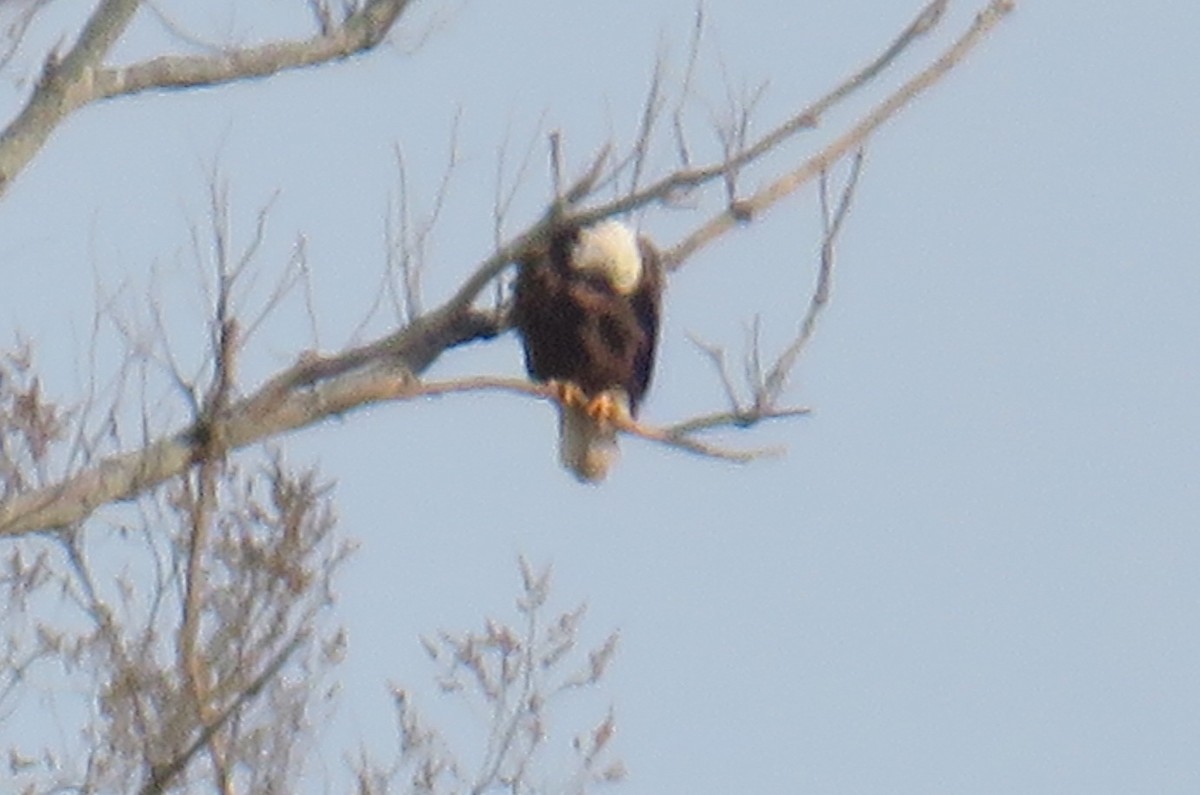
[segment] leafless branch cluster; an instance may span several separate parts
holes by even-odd
[[[441,306],[409,316],[419,306],[409,297],[403,327],[384,338],[329,356],[308,352],[246,397],[234,401],[202,422],[148,444],[144,449],[111,457],[52,487],[21,494],[0,505],[0,536],[80,522],[98,505],[129,498],[187,470],[201,456],[201,442],[211,434],[230,451],[379,401],[408,397],[425,369],[447,350],[467,342],[492,337],[506,329],[506,315],[495,307],[477,308],[477,303],[506,269],[544,241],[551,228],[565,220],[584,222],[655,206],[672,206],[693,192],[714,186],[730,195],[727,206],[663,253],[673,269],[714,239],[755,218],[804,185],[819,179],[840,159],[859,150],[876,129],[955,67],[1012,8],[1011,0],[990,0],[971,24],[938,58],[880,101],[840,135],[758,190],[743,192],[737,179],[746,169],[823,120],[825,113],[893,66],[900,55],[938,26],[949,0],[932,0],[880,55],[833,90],[759,138],[731,137],[730,150],[716,163],[680,167],[638,189],[645,166],[645,143],[665,107],[658,88],[651,89],[634,148],[618,158],[612,145],[603,147],[580,176],[569,182],[561,172],[556,198],[540,219],[497,247]],[[658,437],[677,441],[699,430],[722,425],[745,426],[762,419],[798,413],[774,404],[791,367],[812,332],[818,314],[811,312],[795,343],[770,367],[751,375],[749,405],[730,392],[731,409],[676,426]],[[373,0],[356,10],[340,31],[378,30],[370,20],[394,20],[404,3]],[[827,299],[833,249],[845,212],[843,208],[825,232],[823,276],[813,302],[818,311]],[[631,188],[614,200],[598,201],[604,191],[623,179]],[[836,205],[848,208],[856,181],[851,180]],[[4,139],[0,136],[0,173],[4,170]],[[363,33],[360,44],[376,40]]]
[[[6,589],[6,631],[25,624],[34,637],[0,650],[12,667],[0,680],[0,705],[6,726],[30,719],[15,686],[27,678],[52,675],[100,683],[93,709],[83,724],[79,747],[58,750],[35,733],[13,738],[7,750],[17,783],[47,782],[77,791],[168,792],[185,783],[209,782],[216,791],[288,792],[303,769],[303,740],[322,711],[321,677],[340,659],[344,638],[322,618],[333,602],[331,581],[349,549],[334,538],[328,490],[311,472],[293,473],[276,457],[249,471],[230,466],[220,476],[220,495],[214,498],[203,548],[197,544],[197,477],[177,482],[162,501],[141,500],[136,520],[104,538],[105,555],[98,555],[80,533],[61,533],[45,538],[31,559],[15,547],[0,578]],[[137,563],[112,576],[105,562],[114,544]]]
[[[264,239],[268,207],[258,214],[243,245],[235,246],[228,198],[219,179],[213,180],[209,242],[193,231],[198,265],[212,273],[204,288],[211,311],[209,349],[202,366],[185,366],[171,349],[157,307],[150,309],[149,332],[128,318],[110,317],[131,358],[156,367],[194,415],[197,464],[156,492],[88,527],[64,525],[14,549],[0,580],[8,590],[0,655],[0,721],[10,726],[28,719],[22,695],[38,691],[37,678],[60,666],[94,692],[95,708],[82,725],[79,747],[56,748],[33,735],[7,747],[12,774],[32,792],[48,786],[80,790],[154,793],[209,787],[218,793],[291,791],[304,768],[305,745],[322,710],[321,678],[341,656],[345,638],[322,618],[333,603],[332,578],[350,549],[334,538],[329,489],[311,472],[293,472],[276,453],[249,467],[230,461],[219,433],[205,433],[209,418],[224,411],[233,396],[240,351],[294,284],[291,267],[253,307],[244,295]],[[43,395],[29,349],[23,347],[0,362],[0,488],[5,497],[43,485],[63,458],[89,460],[99,444],[81,428],[68,437],[74,416],[93,404],[92,387],[81,407],[66,412]],[[117,550],[137,563],[115,574],[107,562]],[[116,426],[116,405],[100,427]]]
[[[407,690],[393,686],[399,745],[394,759],[383,765],[364,756],[357,764],[360,795],[384,795],[400,784],[404,791],[427,793],[544,792],[587,793],[593,785],[615,783],[625,779],[625,766],[610,756],[610,746],[617,726],[612,708],[594,725],[572,739],[574,755],[566,780],[545,780],[538,763],[554,735],[551,715],[560,701],[573,691],[595,688],[603,679],[617,649],[618,637],[615,632],[581,658],[580,637],[586,606],[547,616],[551,574],[550,567],[537,571],[521,557],[522,593],[517,600],[518,621],[511,624],[488,618],[481,632],[442,633],[421,640],[426,652],[438,669],[438,689],[482,708],[473,712],[488,716],[482,757],[470,766],[450,750],[440,734],[421,719]]]
[[[458,145],[458,118],[451,133],[447,162],[429,208],[423,212],[415,208],[409,181],[408,163],[402,148],[398,144],[394,149],[398,175],[398,198],[395,207],[389,207],[386,228],[386,262],[377,299],[366,314],[354,336],[358,336],[386,302],[390,303],[395,324],[402,326],[415,320],[423,314],[423,275],[430,259],[430,238],[442,215],[459,158]]]
[[[806,310],[799,324],[797,334],[769,366],[763,363],[757,317],[752,329],[750,346],[744,361],[744,379],[750,397],[743,398],[730,372],[725,349],[693,338],[693,342],[711,361],[718,375],[730,407],[728,411],[687,421],[673,428],[677,434],[686,435],[700,430],[727,425],[746,427],[765,419],[793,416],[805,413],[804,409],[779,409],[778,403],[797,361],[814,334],[819,316],[827,304],[831,293],[837,239],[851,206],[864,159],[861,149],[852,159],[848,176],[835,205],[831,207],[828,172],[820,172],[819,194],[822,213],[823,233],[816,282]]]
[[[0,502],[23,492],[44,485],[53,447],[64,439],[67,432],[67,420],[62,409],[43,394],[40,382],[34,371],[31,347],[27,343],[0,358]]]
[[[630,143],[601,145],[574,176],[567,167],[565,132],[550,133],[550,193],[538,218],[509,234],[516,187],[497,179],[493,252],[472,266],[449,299],[426,306],[422,279],[436,258],[428,241],[453,183],[458,148],[452,143],[441,185],[428,200],[413,195],[405,158],[398,149],[399,197],[391,212],[381,300],[367,316],[392,310],[395,332],[330,354],[309,349],[255,388],[242,383],[242,359],[257,331],[306,277],[304,241],[299,239],[280,280],[250,301],[269,218],[269,201],[254,218],[245,245],[235,245],[225,187],[214,175],[210,208],[212,234],[196,229],[192,247],[206,279],[208,338],[200,361],[187,361],[173,350],[160,308],[138,322],[113,321],[130,354],[108,388],[91,381],[81,402],[67,407],[46,396],[27,345],[0,357],[0,537],[19,538],[0,564],[0,725],[17,725],[47,681],[67,679],[94,696],[72,753],[31,735],[18,737],[5,747],[13,780],[30,791],[165,792],[201,788],[221,793],[294,791],[306,738],[323,705],[320,677],[341,658],[345,637],[323,617],[333,601],[332,579],[349,550],[334,537],[328,489],[313,473],[292,471],[277,454],[234,457],[234,451],[371,404],[489,390],[554,400],[553,391],[520,378],[483,376],[437,382],[421,378],[432,363],[457,346],[497,336],[509,327],[504,278],[514,264],[541,248],[557,225],[717,202],[721,208],[662,249],[672,271],[722,235],[751,222],[807,184],[818,188],[823,228],[815,286],[790,342],[773,358],[762,352],[755,324],[738,380],[723,347],[697,342],[713,364],[727,404],[722,410],[663,426],[621,421],[619,430],[650,442],[724,460],[745,461],[774,451],[730,449],[707,442],[702,434],[807,413],[784,404],[785,388],[829,301],[837,248],[861,175],[864,147],[877,129],[955,67],[1013,7],[1011,0],[986,0],[972,23],[935,58],[842,129],[803,151],[803,133],[826,121],[828,112],[900,67],[898,57],[941,26],[949,0],[931,0],[871,62],[760,137],[753,135],[758,90],[730,94],[730,112],[717,126],[719,152],[708,162],[691,139],[684,111],[693,90],[705,19],[698,12],[680,85],[670,88],[662,61],[657,62]],[[382,765],[364,755],[356,766],[360,792],[560,791],[621,780],[625,770],[608,756],[615,726],[611,711],[577,738],[570,781],[542,783],[537,772],[550,735],[550,710],[569,693],[597,685],[615,651],[615,634],[581,658],[579,628],[585,611],[548,612],[549,573],[523,564],[517,623],[486,622],[481,632],[443,633],[425,642],[444,691],[473,700],[489,718],[480,759],[466,761],[419,718],[407,690],[393,689],[400,744],[395,759]],[[98,0],[73,44],[49,53],[26,104],[0,134],[0,197],[71,113],[91,103],[149,91],[208,87],[338,60],[377,48],[411,4],[408,0],[307,0],[312,35],[250,47],[203,41],[142,0]],[[151,368],[164,377],[187,414],[183,426],[167,432],[143,410],[136,440],[122,431],[121,391]],[[132,20],[147,7],[189,51],[125,65],[111,63],[111,51]],[[53,0],[26,0],[1,33],[0,67],[21,47],[31,22]],[[541,140],[531,142],[513,176],[519,185],[538,163]],[[674,159],[663,169],[654,157],[665,148]]]

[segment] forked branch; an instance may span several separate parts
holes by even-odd
[[[539,219],[481,261],[446,303],[411,320],[405,327],[379,340],[327,357],[308,352],[243,400],[234,401],[205,427],[230,451],[378,402],[464,389],[423,383],[419,376],[445,351],[468,342],[492,337],[508,328],[502,309],[478,310],[476,304],[505,269],[540,248],[555,225],[565,220],[584,223],[658,204],[667,204],[682,191],[718,184],[818,121],[825,111],[895,63],[898,55],[939,24],[947,0],[933,0],[871,64],[769,134],[716,164],[678,170],[616,200],[584,206],[614,175],[607,171],[615,160],[603,149],[580,179],[560,185],[558,196]],[[203,436],[192,425],[136,451],[114,456],[56,485],[19,494],[0,505],[0,537],[72,526],[108,502],[129,499],[184,471],[204,457]],[[990,0],[966,31],[932,63],[876,105],[846,131],[791,170],[707,220],[663,253],[665,261],[676,268],[700,249],[739,224],[756,218],[804,185],[820,178],[837,162],[860,148],[873,132],[954,69],[1014,7],[1012,0]],[[747,454],[708,447],[694,438],[696,431],[803,413],[803,409],[775,409],[772,397],[780,385],[808,335],[803,324],[797,342],[766,372],[758,371],[756,388],[762,386],[749,408],[735,402],[728,411],[666,429],[622,428],[625,432],[697,453],[737,458]],[[392,24],[407,0],[370,0],[338,30],[357,31],[359,44],[370,45],[381,30],[371,26],[381,21]],[[107,48],[100,32],[84,32],[79,47],[90,41],[81,65],[56,74],[60,93],[77,84],[84,67],[92,70]],[[12,175],[11,135],[13,127],[0,138],[0,178]],[[488,387],[531,393],[538,387],[501,378]],[[100,8],[135,9],[135,0],[105,0]],[[834,238],[843,212],[833,212],[826,239]],[[809,313],[814,323],[823,300],[820,284]],[[51,124],[78,104],[66,103]],[[624,157],[615,163],[635,164],[638,158]],[[647,101],[659,103],[657,91]]]
[[[298,649],[307,641],[307,636],[299,635],[284,647],[245,688],[241,690],[225,708],[211,717],[190,745],[174,758],[150,771],[149,777],[139,791],[139,795],[158,795],[171,789],[175,780],[187,767],[195,756],[209,746],[215,736],[251,701],[261,694]]]
[[[42,78],[20,113],[0,135],[0,195],[41,149],[56,127],[71,113],[92,102],[154,90],[199,88],[272,75],[280,72],[341,60],[376,47],[382,42],[412,0],[369,0],[337,25],[323,27],[315,37],[193,56],[164,56],[122,67],[105,66],[104,61],[138,11],[142,0],[104,0],[95,8],[73,48],[62,58],[52,54],[44,65]]]

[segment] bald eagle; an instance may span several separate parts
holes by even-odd
[[[652,379],[664,280],[660,256],[652,244],[616,220],[607,220],[588,226],[566,226],[553,231],[546,245],[519,263],[514,302],[514,322],[523,342],[527,371],[534,380],[551,383],[560,399],[560,461],[583,482],[603,481],[617,454],[617,440],[612,418],[633,419]]]

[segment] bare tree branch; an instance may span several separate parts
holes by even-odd
[[[278,42],[256,47],[197,56],[164,56],[124,67],[104,67],[103,61],[139,9],[142,0],[103,0],[92,14],[73,49],[61,60],[47,59],[39,85],[18,117],[0,135],[0,195],[40,150],[54,130],[70,113],[92,102],[151,90],[196,88],[273,75],[280,72],[337,61],[371,49],[383,41],[411,0],[370,0],[333,29],[306,40]]]
[[[159,7],[159,3],[154,0],[145,0],[144,6],[161,26],[167,32],[175,39],[200,50],[211,53],[220,53],[224,49],[220,43],[204,39],[184,28]]]
[[[672,129],[675,146],[680,166],[685,169],[691,167],[691,156],[684,127],[683,116],[685,105],[690,96],[700,51],[700,46],[705,22],[703,4],[698,2],[694,17],[694,22],[688,50],[688,58],[675,108],[672,113]]]
[[[854,198],[865,154],[860,150],[853,158],[849,174],[835,209],[831,211],[829,206],[827,173],[822,172],[819,192],[822,211],[823,233],[817,279],[806,311],[801,321],[797,336],[778,358],[762,380],[763,398],[768,405],[778,398],[799,356],[813,336],[819,316],[829,301],[837,240]]]
[[[95,70],[121,35],[138,9],[141,0],[103,0],[93,13],[70,52],[60,61],[52,54],[45,63],[42,78],[25,108],[0,136],[0,194],[41,148],[53,130],[68,114],[88,101]]]
[[[650,149],[651,136],[663,105],[662,92],[664,60],[661,55],[656,62],[643,108],[637,136],[633,149],[634,154],[629,193],[635,193],[640,183]]]
[[[276,73],[340,60],[373,48],[382,41],[411,0],[372,0],[331,31],[303,41],[277,42],[258,47],[228,51],[214,55],[192,56],[163,56],[126,67],[101,69],[97,72],[89,101],[155,90],[206,87],[271,75]]]
[[[972,25],[945,53],[888,97],[846,133],[797,168],[717,215],[664,254],[664,262],[675,269],[698,250],[747,220],[761,213],[816,177],[851,151],[860,148],[871,134],[920,94],[935,84],[970,52],[1014,7],[1012,0],[991,0],[988,6],[977,15]],[[891,60],[914,38],[928,32],[929,26],[915,24],[884,55]],[[806,116],[807,111],[762,140],[769,140]],[[860,84],[860,74],[878,72],[874,63],[846,83]],[[761,143],[750,148],[739,161],[758,151]],[[846,95],[839,86],[829,97]],[[925,20],[929,15],[923,12],[917,21]],[[943,2],[934,2],[930,7],[942,6]],[[932,24],[941,14],[936,14],[928,24]],[[697,173],[707,175],[708,169]]]
[[[421,721],[406,690],[393,685],[392,694],[397,715],[399,748],[392,762],[381,765],[364,751],[356,769],[360,795],[373,795],[397,791],[424,793],[556,792],[587,793],[591,784],[616,783],[626,776],[624,765],[611,756],[617,721],[611,706],[602,719],[573,738],[574,757],[567,770],[548,774],[540,759],[555,744],[556,707],[568,694],[600,686],[616,654],[620,634],[613,632],[583,655],[581,629],[587,612],[585,603],[554,615],[547,607],[551,590],[551,567],[537,569],[521,556],[519,563],[523,589],[516,601],[520,617],[514,622],[488,617],[481,632],[438,632],[435,637],[421,637],[422,647],[438,669],[436,681],[443,692],[467,701],[484,719],[482,742],[485,747],[474,774],[468,774],[437,731]]]
[[[235,263],[230,262],[228,225],[217,223],[215,239],[217,255],[217,288],[213,324],[214,372],[199,420],[208,433],[202,434],[194,485],[185,481],[182,488],[195,491],[190,497],[190,515],[179,647],[179,667],[201,725],[211,726],[216,719],[210,688],[210,675],[207,662],[199,650],[200,630],[207,588],[204,561],[217,501],[217,485],[225,449],[220,436],[212,432],[212,418],[224,413],[228,405],[235,378],[236,353],[240,343],[237,322],[231,310],[233,285],[262,241],[266,214],[265,208],[260,214],[255,236],[244,255]],[[214,732],[207,745],[221,795],[231,795],[232,789],[226,745],[218,732]],[[215,217],[224,219],[228,202],[214,190],[213,209]]]
[[[505,227],[510,210],[532,162],[535,150],[540,138],[539,134],[532,135],[527,144],[512,179],[511,185],[506,186],[506,163],[509,144],[509,131],[506,132],[498,154],[496,165],[493,206],[493,245],[499,249],[503,243]],[[539,132],[546,121],[544,113],[535,128]]]
[[[249,702],[257,697],[307,639],[305,635],[298,635],[274,657],[268,665],[240,692],[226,708],[214,716],[183,753],[163,765],[156,767],[151,771],[145,784],[139,791],[140,795],[156,795],[167,791],[173,781],[199,752],[208,746],[214,736]]]
[[[811,412],[806,408],[773,409],[764,407],[761,411],[751,409],[714,413],[662,428],[631,420],[617,420],[614,424],[619,431],[644,440],[705,457],[743,463],[762,457],[776,455],[782,451],[774,448],[758,450],[741,450],[729,449],[706,443],[693,437],[696,432],[726,427],[747,428],[766,420],[804,416]],[[436,397],[464,392],[497,391],[523,395],[555,402],[558,398],[557,393],[548,385],[506,377],[479,376],[436,382],[413,382],[403,386],[394,397],[399,400],[409,400],[421,397]]]
[[[706,355],[716,370],[721,382],[728,403],[735,409],[741,405],[741,401],[729,371],[725,351],[722,347],[705,342],[693,335],[689,335],[689,340]]]
[[[245,399],[234,403],[225,416],[215,419],[205,432],[219,435],[229,451],[393,397],[396,384],[424,371],[445,349],[498,333],[498,320],[493,314],[469,311],[456,312],[438,311],[425,316],[395,335],[331,358],[307,357]],[[201,454],[199,426],[192,426],[139,450],[106,458],[88,470],[49,488],[24,493],[0,505],[0,536],[14,535],[75,524],[106,503],[127,500],[186,470]]]
[[[978,14],[972,26],[935,63],[902,86],[847,133],[830,144],[791,173],[715,217],[663,254],[664,264],[673,271],[698,250],[730,231],[736,224],[764,211],[812,179],[849,152],[861,147],[866,138],[922,92],[937,82],[971,51],[1014,7],[1012,0],[993,0]],[[816,126],[823,114],[851,93],[849,86],[858,87],[877,75],[922,36],[928,34],[942,15],[929,13],[947,0],[935,0],[891,43],[884,53],[821,99],[757,141],[733,159],[691,169],[678,170],[637,192],[586,210],[575,211],[567,217],[574,223],[587,223],[654,204],[667,204],[678,194],[722,179],[783,144],[799,131]],[[478,266],[447,305],[451,307],[468,307],[483,288],[522,253],[544,238],[558,218],[554,212],[547,212],[540,221],[506,244]],[[568,191],[564,199],[573,205],[586,196]]]

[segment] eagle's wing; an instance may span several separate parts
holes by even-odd
[[[513,321],[519,331],[525,354],[526,368],[532,378],[543,381],[568,377],[576,366],[577,354],[568,335],[571,327],[578,324],[578,309],[568,302],[568,283],[546,258],[533,258],[521,264],[515,287]]]
[[[637,289],[630,297],[631,304],[640,326],[644,333],[644,339],[635,354],[631,381],[625,386],[631,401],[631,410],[636,411],[637,406],[649,387],[653,376],[661,316],[662,297],[665,281],[665,274],[660,254],[649,240],[643,237],[638,240],[642,261],[642,276]]]

